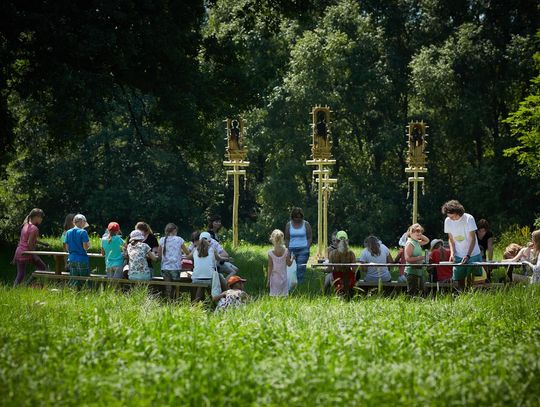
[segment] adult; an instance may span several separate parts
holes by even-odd
[[[159,243],[153,232],[151,228],[147,223],[140,221],[135,226],[135,230],[138,230],[142,232],[144,236],[143,242],[148,245],[153,252],[154,256],[148,256],[146,260],[150,271],[151,275],[153,275],[153,257],[157,257],[159,252]]]
[[[222,227],[222,221],[221,216],[217,215],[213,215],[208,218],[208,227],[207,232],[210,233],[211,237],[218,242],[220,241],[218,234]]]
[[[38,227],[42,222],[44,215],[44,211],[38,208],[34,208],[25,219],[21,229],[20,238],[12,263],[16,265],[17,271],[17,275],[13,285],[15,286],[19,285],[24,279],[28,265],[33,264],[39,269],[44,270],[48,268],[39,256],[24,254],[25,251],[34,250],[38,244],[44,244],[39,241],[39,231]]]
[[[477,226],[473,216],[465,212],[464,208],[458,200],[451,200],[443,204],[441,211],[446,217],[444,224],[444,232],[448,234],[450,253],[450,261],[462,264],[453,268],[453,280],[458,281],[458,288],[462,291],[465,287],[465,281],[468,276],[474,275],[481,276],[483,270],[479,267],[472,267],[464,265],[476,262],[481,262],[482,258],[476,234]]]
[[[494,236],[490,228],[488,221],[484,219],[480,219],[477,224],[478,228],[476,232],[478,243],[480,248],[482,259],[485,261],[489,261],[493,260],[493,246]]]
[[[390,251],[387,246],[382,243],[377,237],[370,235],[364,241],[364,249],[361,254],[359,260],[362,263],[377,263],[381,264],[388,263],[393,263],[393,260]],[[368,266],[366,275],[363,281],[370,282],[378,282],[380,281],[387,282],[391,281],[391,275],[387,266]]]
[[[88,251],[90,247],[89,235],[85,229],[89,226],[85,216],[81,214],[76,214],[73,220],[74,227],[67,231],[66,236],[66,247],[69,254],[68,257],[68,265],[71,276],[80,276],[87,277],[90,273]],[[81,286],[81,281],[76,281],[72,284],[77,287]]]
[[[333,279],[332,273],[332,269],[330,266],[326,271],[326,273],[323,285],[323,293],[328,294],[332,285]],[[338,245],[338,240],[336,236],[338,232],[337,230],[336,230],[332,232],[331,237],[331,244],[328,246],[327,251],[327,258],[329,259],[332,252],[337,249]]]
[[[309,253],[312,242],[312,229],[310,224],[304,219],[304,215],[302,209],[298,207],[292,209],[290,216],[290,220],[285,227],[285,242],[287,247],[294,255],[297,265],[297,271],[298,283],[302,282],[304,278],[306,268],[306,264],[309,258]]]
[[[350,299],[354,293],[354,287],[356,282],[355,275],[355,267],[343,265],[344,266],[332,266],[332,280],[337,294]],[[337,232],[336,237],[338,242],[336,250],[331,251],[329,257],[330,263],[341,264],[348,264],[357,262],[354,252],[349,247],[349,242],[347,233],[342,230]]]
[[[141,230],[135,229],[129,234],[129,242],[127,246],[127,252],[129,260],[129,265],[128,278],[131,280],[140,280],[147,281],[152,279],[152,271],[148,265],[147,260],[157,260],[157,257],[151,249],[149,245],[144,242],[145,238],[146,238],[144,234]]]

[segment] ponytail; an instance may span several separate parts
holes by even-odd
[[[30,222],[33,218],[38,216],[42,218],[44,217],[44,211],[38,208],[33,208],[27,216],[24,221],[23,226],[30,223]]]
[[[166,247],[167,237],[171,235],[172,233],[178,229],[176,225],[173,223],[168,223],[165,228],[164,232],[165,236],[163,251],[163,258],[165,257],[166,253]]]

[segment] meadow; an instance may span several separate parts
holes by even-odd
[[[166,302],[141,288],[124,293],[108,289],[76,291],[56,286],[11,288],[9,282],[0,286],[0,400],[2,405],[293,405],[538,405],[540,394],[540,317],[539,286],[518,286],[490,292],[473,292],[455,297],[449,294],[427,299],[410,299],[406,297],[361,296],[349,302],[320,294],[322,274],[308,270],[306,283],[288,299],[274,299],[265,295],[264,271],[267,247],[244,245],[234,252],[235,261],[248,279],[247,288],[254,300],[243,308],[215,314],[207,304],[191,305],[185,297],[176,302]]]

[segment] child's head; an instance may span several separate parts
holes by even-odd
[[[511,259],[515,257],[519,252],[522,248],[523,247],[515,243],[512,243],[506,247],[504,252],[503,255],[503,259]]]
[[[199,238],[197,242],[197,249],[199,257],[207,257],[208,255],[211,239],[211,235],[207,232],[201,232]]]
[[[165,236],[177,235],[177,226],[173,223],[168,223],[165,228],[164,232]]]
[[[109,232],[109,236],[114,236],[120,233],[120,226],[119,224],[115,222],[111,222],[107,227],[107,231]]]
[[[230,289],[234,289],[243,290],[244,286],[244,284],[247,280],[242,278],[238,275],[234,275],[229,278],[227,284],[229,288]]]
[[[193,231],[191,235],[191,239],[190,239],[193,244],[195,244],[199,241],[200,237],[200,232],[198,231]]]
[[[83,228],[87,228],[89,225],[87,221],[85,216],[82,214],[78,214],[74,216],[73,222],[75,226],[82,229]]]
[[[364,241],[364,245],[373,256],[379,256],[380,254],[380,245],[379,240],[376,236],[370,235]]]
[[[457,220],[461,218],[465,212],[463,207],[459,201],[455,200],[451,200],[445,203],[444,203],[441,209],[441,212],[448,217],[453,220]]]
[[[135,229],[141,231],[146,235],[152,234],[153,232],[149,225],[145,222],[140,221],[135,225]]]
[[[43,219],[44,215],[44,211],[38,208],[33,208],[30,212],[25,219],[24,223],[26,224],[31,223],[35,225],[40,225]]]
[[[63,228],[65,232],[66,231],[70,229],[73,228],[74,225],[73,220],[75,216],[75,214],[74,213],[70,213],[66,215]]]
[[[348,252],[349,248],[348,243],[348,236],[346,232],[342,230],[337,232],[336,236],[337,242],[338,240],[337,248],[338,252],[343,253],[344,253]]]
[[[339,243],[336,236],[338,232],[336,229],[332,234],[331,237],[331,244],[333,247],[337,247],[338,243]]]
[[[443,247],[444,241],[440,239],[433,239],[430,244],[431,251],[432,250],[437,250]]]
[[[424,228],[418,223],[412,224],[409,228],[407,233],[409,237],[416,240],[424,233]]]
[[[140,242],[144,241],[145,237],[144,233],[141,231],[136,229],[132,231],[129,236],[129,243],[132,245],[134,245]]]
[[[211,230],[218,231],[221,229],[222,225],[222,220],[220,215],[213,215],[208,218],[208,228]]]
[[[284,245],[284,235],[282,231],[278,229],[276,229],[271,233],[270,237],[270,241],[273,245],[275,247],[283,247]]]

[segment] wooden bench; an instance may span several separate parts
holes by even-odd
[[[190,277],[182,277],[177,281],[164,281],[163,277],[153,277],[152,280],[138,280],[118,279],[108,278],[102,274],[91,274],[88,276],[72,276],[66,272],[57,273],[52,271],[47,271],[37,270],[32,273],[32,277],[40,279],[58,280],[65,281],[77,281],[97,283],[115,286],[124,285],[142,285],[162,287],[171,287],[175,288],[177,298],[180,292],[190,292],[192,301],[194,301],[199,297],[198,292],[200,290],[210,293],[211,287],[211,283],[192,283]]]
[[[408,283],[396,281],[377,283],[379,282],[368,282],[361,280],[355,284],[355,289],[365,292],[381,291],[386,294],[390,294],[402,292],[406,292]],[[445,282],[424,282],[424,292],[426,293],[444,291],[449,291],[457,289],[457,283]],[[506,285],[503,283],[476,283],[471,286],[472,289],[486,289],[501,288]]]

